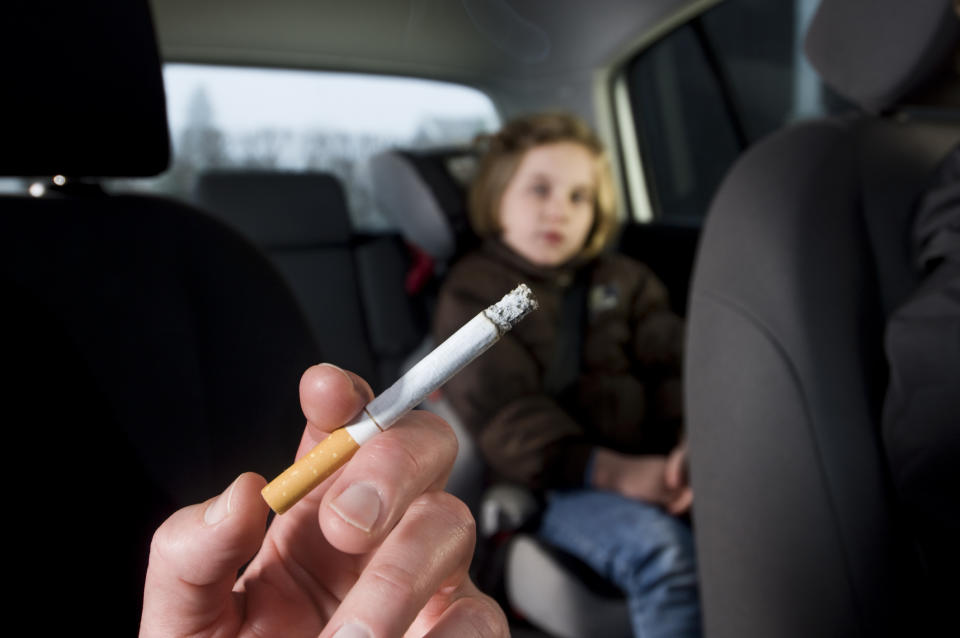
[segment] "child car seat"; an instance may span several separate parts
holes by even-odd
[[[441,414],[457,432],[461,448],[447,489],[467,503],[477,518],[481,539],[478,580],[490,591],[503,594],[507,605],[537,627],[561,638],[628,637],[632,635],[626,601],[618,591],[579,561],[549,547],[525,529],[534,521],[539,505],[528,491],[513,485],[484,486],[484,465],[471,437],[441,393],[422,406]],[[466,189],[476,157],[471,149],[446,148],[431,150],[388,150],[374,157],[371,165],[378,202],[409,242],[429,256],[435,267],[434,287],[440,282],[447,266],[478,242],[467,222]],[[494,537],[509,536],[505,545],[498,545]]]

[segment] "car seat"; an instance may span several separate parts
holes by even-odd
[[[0,196],[0,289],[3,293],[5,449],[10,460],[8,503],[17,512],[9,518],[5,573],[13,592],[8,598],[11,621],[28,633],[60,634],[85,629],[99,635],[135,635],[138,624],[151,533],[174,509],[212,497],[246,469],[274,476],[291,461],[304,424],[297,391],[301,371],[321,358],[302,312],[278,273],[249,241],[197,209],[156,196],[106,195],[97,185],[98,178],[154,175],[165,168],[170,154],[162,79],[148,2],[34,0],[5,5],[0,37],[4,66],[6,135],[0,153],[0,175],[35,179],[47,185],[44,197]]]
[[[335,175],[318,172],[287,172],[238,169],[222,169],[203,172],[198,178],[194,195],[196,203],[244,235],[265,252],[289,284],[305,312],[326,360],[362,375],[377,392],[396,380],[404,358],[417,346],[425,330],[424,320],[418,316],[404,291],[404,274],[410,259],[400,238],[394,234],[364,235],[354,230],[342,185]]]
[[[960,28],[950,0],[822,0],[806,38],[806,54],[828,85],[865,110],[859,116],[816,120],[789,127],[759,142],[735,163],[712,202],[700,244],[692,286],[685,371],[687,421],[695,502],[694,525],[699,559],[706,637],[757,637],[925,635],[932,632],[925,582],[893,497],[878,434],[886,377],[882,338],[885,320],[917,283],[908,249],[910,218],[916,198],[935,165],[960,137],[955,67],[950,66]]]
[[[395,226],[415,256],[406,275],[406,291],[427,316],[421,343],[410,355],[405,367],[411,366],[436,346],[429,334],[429,324],[439,284],[445,271],[454,260],[477,241],[467,222],[465,189],[475,165],[475,154],[468,148],[449,147],[426,150],[389,149],[373,155],[370,160],[370,169],[375,198],[381,210]],[[483,466],[471,439],[440,390],[426,400],[421,407],[439,414],[454,428],[460,444],[457,459],[446,489],[462,499],[478,519],[483,483]]]
[[[516,615],[558,638],[628,637],[633,635],[623,594],[581,562],[546,545],[532,533],[540,505],[529,491],[511,484],[487,485],[484,464],[472,438],[440,391],[421,407],[441,414],[456,431],[461,446],[447,489],[468,504],[478,521],[480,539],[474,574],[482,588],[498,597]],[[371,170],[378,204],[409,242],[426,255],[433,268],[432,280],[420,293],[432,296],[449,265],[478,242],[467,221],[466,190],[478,157],[472,149],[454,147],[422,150],[390,149],[372,157]],[[428,339],[422,349],[429,349],[433,343]]]

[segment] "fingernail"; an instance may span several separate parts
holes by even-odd
[[[368,533],[378,518],[381,507],[379,492],[373,486],[363,483],[353,483],[331,503],[331,508],[346,522]]]
[[[232,493],[238,479],[235,479],[233,483],[207,507],[204,513],[204,523],[209,526],[215,525],[225,519],[231,512],[231,501]]]
[[[354,623],[348,623],[344,625],[335,633],[333,638],[369,638],[370,634],[368,630],[361,625]]]
[[[345,370],[334,364],[324,362],[318,365],[332,368],[340,372],[343,376],[347,378],[351,385],[355,390],[357,389],[356,384],[352,376],[345,371]]]

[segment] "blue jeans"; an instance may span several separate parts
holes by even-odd
[[[701,636],[700,610],[693,539],[691,531],[685,523],[655,506],[625,498],[615,493],[588,489],[578,489],[550,493],[539,533],[544,541],[577,557],[623,590],[627,599],[635,638],[692,638]]]

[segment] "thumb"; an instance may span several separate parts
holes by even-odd
[[[247,473],[240,476],[220,495],[204,503],[183,508],[172,515],[159,527],[153,537],[146,579],[140,631],[140,638],[165,638],[177,636],[200,636],[225,631],[229,636],[240,625],[241,617],[231,594],[238,570],[255,554],[263,539],[268,510],[259,493],[266,481],[257,474]]]

